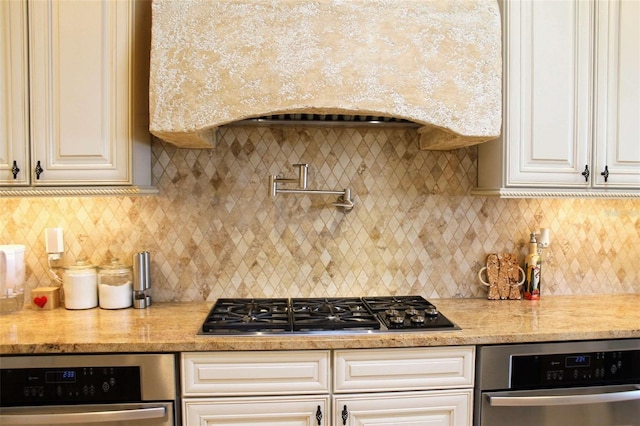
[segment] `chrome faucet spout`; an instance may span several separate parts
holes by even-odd
[[[297,178],[288,178],[280,177],[276,175],[270,175],[269,180],[270,196],[275,197],[278,192],[284,191],[278,188],[278,183],[286,184],[291,183],[297,183],[300,190],[306,190],[308,182],[308,164],[292,164],[299,169]]]

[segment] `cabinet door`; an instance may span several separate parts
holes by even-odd
[[[640,188],[640,3],[636,0],[610,0],[598,2],[596,82],[595,115],[595,168],[593,177],[594,187]],[[606,173],[605,167],[609,174],[607,181],[601,173]]]
[[[470,426],[472,422],[472,390],[447,391],[407,392],[372,394],[363,394],[335,397],[333,403],[333,417],[335,425],[361,426],[370,425],[437,426]]]
[[[591,156],[590,148],[592,143],[590,116],[592,85],[590,73],[592,59],[593,19],[593,3],[585,1],[530,1],[511,0],[502,2],[505,28],[505,108],[504,135],[507,146],[507,186],[534,187],[587,187],[591,183],[581,175]]]
[[[227,426],[325,426],[330,424],[327,409],[329,405],[328,397],[275,397],[253,398],[247,397],[245,398],[231,398],[187,399],[183,400],[183,416],[185,426],[195,425],[200,426],[210,425]]]
[[[27,31],[27,12],[26,1],[0,1],[0,185],[23,186],[29,184],[29,142],[28,137],[29,133],[28,96],[27,75],[28,69]]]
[[[74,0],[58,1],[29,1],[30,81],[32,164],[32,182],[36,185],[114,185],[131,183],[130,158],[130,114],[129,93],[131,65],[129,56],[130,52],[132,1],[90,1]],[[39,165],[42,170],[39,174],[33,170]]]

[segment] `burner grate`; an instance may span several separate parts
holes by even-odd
[[[208,315],[202,327],[203,332],[207,333],[214,332],[266,332],[291,331],[291,325],[288,299],[219,299]]]
[[[295,331],[309,331],[363,329],[372,330],[376,330],[380,328],[380,324],[373,313],[365,305],[360,298],[297,298],[291,300],[293,329]]]

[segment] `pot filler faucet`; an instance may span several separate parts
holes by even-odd
[[[345,212],[352,210],[354,206],[353,200],[351,198],[351,193],[350,189],[345,189],[341,191],[323,190],[315,190],[307,189],[308,183],[308,164],[292,164],[299,169],[298,178],[286,178],[273,175],[269,175],[269,187],[270,197],[274,198],[278,193],[301,194],[339,195],[337,202],[332,203],[334,206],[343,208]],[[298,188],[294,189],[285,189],[278,186],[280,184],[293,184],[297,183]]]

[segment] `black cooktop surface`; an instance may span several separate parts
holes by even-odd
[[[351,332],[415,331],[440,330],[454,330],[459,328],[438,311],[434,305],[420,296],[384,296],[385,297],[311,298],[252,298],[218,299],[205,319],[199,334],[204,335],[228,335],[294,333]]]

